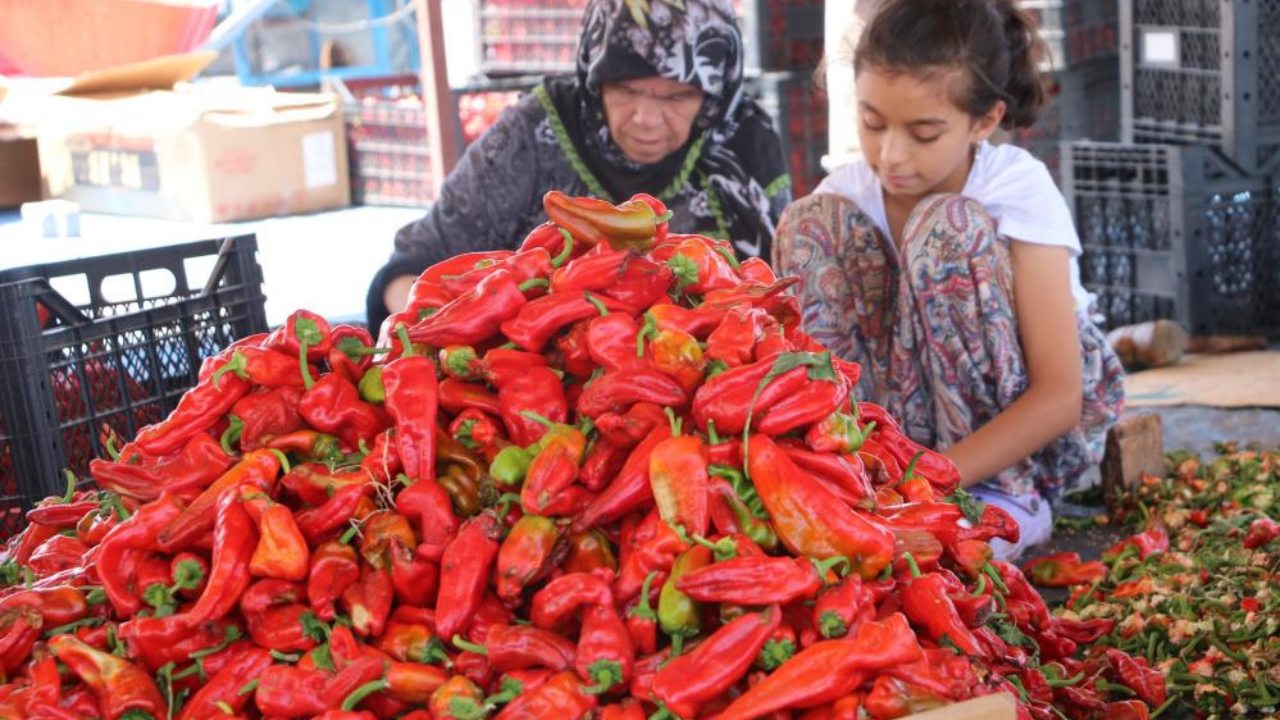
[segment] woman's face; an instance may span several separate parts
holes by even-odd
[[[999,103],[986,115],[976,119],[951,102],[953,83],[965,81],[953,74],[916,77],[905,74],[888,74],[872,66],[859,71],[856,80],[856,96],[858,104],[858,132],[865,159],[881,181],[887,195],[917,200],[929,194],[943,192],[960,193],[966,183],[971,162],[971,147],[988,138],[998,125],[1004,113],[1004,103]]]
[[[660,161],[683,146],[688,140],[705,94],[695,86],[656,76],[604,84],[602,88],[602,98],[609,130],[612,138],[629,160],[639,163],[650,164]]]

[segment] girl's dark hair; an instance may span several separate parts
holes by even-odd
[[[854,73],[870,66],[893,74],[926,75],[963,69],[968,83],[956,89],[953,102],[974,117],[982,116],[1003,99],[1007,109],[1000,126],[1008,130],[1032,126],[1047,96],[1039,64],[1047,51],[1038,34],[1035,20],[1008,0],[886,0],[865,27],[854,54]]]

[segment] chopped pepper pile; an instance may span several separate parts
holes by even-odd
[[[1018,567],[992,560],[991,539],[1017,540],[1018,526],[1008,514],[965,495],[950,460],[909,440],[885,410],[852,396],[860,372],[800,331],[798,301],[761,260],[738,261],[726,242],[668,232],[666,207],[645,195],[617,206],[550,193],[544,202],[551,221],[533,231],[518,251],[466,254],[431,267],[416,280],[407,309],[387,319],[376,345],[369,334],[300,310],[274,333],[243,339],[205,362],[199,381],[168,417],[91,465],[93,483],[40,503],[4,551],[0,584],[0,718],[146,720],[318,718],[325,720],[625,719],[892,718],[984,694],[1013,693],[1022,719],[1143,717],[1164,699],[1163,677],[1120,649],[1079,655],[1113,624],[1054,617]]]
[[[1050,557],[1030,561],[1026,570],[1043,584],[1075,587],[1070,599],[1055,615],[1070,622],[1113,624],[1096,644],[1102,653],[1131,653],[1127,672],[1143,677],[1164,677],[1165,690],[1143,694],[1137,681],[1128,686],[1155,707],[1152,717],[1257,718],[1274,717],[1280,708],[1280,517],[1280,452],[1246,451],[1227,445],[1219,457],[1207,462],[1182,451],[1168,455],[1169,478],[1145,477],[1126,515],[1146,529],[1103,552],[1102,561],[1080,563],[1078,558]]]

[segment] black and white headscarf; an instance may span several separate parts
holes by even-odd
[[[549,81],[546,86],[558,113],[589,169],[616,199],[623,199],[642,187],[666,187],[692,165],[686,181],[700,185],[707,203],[726,225],[724,229],[741,255],[769,257],[777,201],[791,197],[785,186],[789,182],[775,132],[760,107],[743,93],[743,41],[730,0],[591,0],[586,10],[577,55],[575,77]],[[603,84],[657,75],[698,88],[706,95],[687,146],[656,164],[641,164],[628,159],[610,136],[601,98]]]

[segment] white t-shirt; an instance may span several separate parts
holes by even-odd
[[[1008,144],[995,146],[983,141],[961,194],[980,203],[995,222],[999,234],[1017,241],[1068,248],[1070,256],[1070,278],[1077,311],[1086,311],[1093,297],[1081,285],[1077,258],[1082,250],[1067,203],[1043,163],[1022,148]],[[836,194],[850,199],[866,213],[886,237],[890,236],[881,182],[864,159],[837,169],[821,182],[814,193]]]

